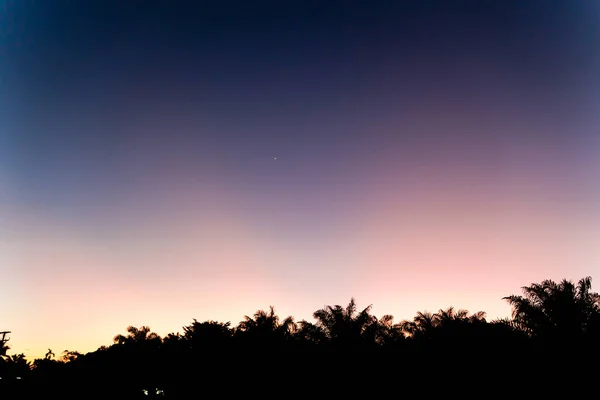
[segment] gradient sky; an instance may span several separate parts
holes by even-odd
[[[361,308],[373,303],[375,315],[393,314],[397,321],[449,306],[487,312],[490,318],[509,316],[510,310],[501,297],[521,292],[519,287],[546,279],[600,278],[600,50],[600,5],[592,1],[354,1],[206,2],[115,1],[0,0],[0,329],[12,330],[11,350],[39,358],[50,348],[57,354],[66,349],[87,352],[108,344],[129,325],[148,325],[160,335],[178,331],[194,319],[239,322],[246,315],[274,304],[279,315],[311,320],[312,312],[326,305],[347,304],[353,295]]]

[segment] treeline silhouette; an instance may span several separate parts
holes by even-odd
[[[0,357],[0,374],[3,393],[10,393],[11,398],[42,398],[55,394],[62,398],[199,398],[207,395],[207,390],[227,391],[228,386],[247,381],[251,389],[260,392],[260,381],[281,379],[296,383],[313,382],[317,377],[347,368],[355,371],[381,367],[382,359],[400,369],[403,362],[414,366],[414,360],[434,355],[456,360],[458,356],[497,356],[535,354],[587,354],[600,350],[600,296],[591,291],[591,277],[586,277],[575,283],[566,279],[560,282],[549,280],[523,287],[521,295],[512,295],[504,298],[512,307],[512,318],[487,320],[483,311],[473,313],[452,307],[433,313],[419,311],[413,319],[396,322],[390,314],[378,318],[371,313],[371,306],[358,310],[353,298],[347,305],[327,306],[314,312],[314,321],[295,321],[293,317],[280,318],[273,307],[255,312],[234,326],[227,322],[194,320],[180,332],[161,337],[146,326],[127,326],[127,334],[114,336],[112,344],[86,354],[67,350],[56,356],[50,349],[44,358],[28,361],[23,353]],[[304,371],[301,379],[298,371]]]

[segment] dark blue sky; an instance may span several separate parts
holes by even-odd
[[[553,2],[552,6],[538,2],[369,2],[297,2],[295,6],[278,2],[177,2],[111,2],[25,1],[6,6],[3,20],[4,93],[17,134],[11,135],[16,147],[15,168],[23,173],[22,184],[36,179],[36,174],[79,165],[95,165],[118,155],[117,149],[136,143],[139,137],[126,127],[160,115],[160,124],[183,124],[189,127],[138,133],[160,144],[168,141],[215,148],[214,157],[247,163],[248,153],[263,156],[291,150],[303,166],[308,156],[318,163],[355,162],[360,153],[376,152],[412,134],[409,129],[396,130],[398,121],[449,114],[456,118],[484,119],[490,125],[509,115],[552,116],[566,124],[593,110],[589,100],[598,64],[598,8],[583,2]],[[367,137],[364,131],[376,124],[395,127],[390,131],[374,129]],[[550,130],[533,139],[545,141],[544,136],[564,135]],[[199,125],[211,133],[200,133]]]

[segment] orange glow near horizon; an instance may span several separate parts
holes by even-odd
[[[86,238],[70,227],[29,213],[14,213],[24,218],[17,224],[28,237],[13,238],[13,258],[18,274],[12,276],[20,304],[19,309],[3,317],[3,328],[12,330],[11,353],[23,352],[31,358],[43,357],[49,347],[57,354],[66,349],[87,352],[112,343],[112,338],[130,325],[147,325],[162,336],[172,332],[179,332],[194,319],[229,321],[235,326],[245,316],[273,305],[280,317],[291,316],[312,321],[312,312],[326,305],[345,304],[354,296],[360,308],[372,304],[374,315],[393,314],[396,322],[413,317],[417,311],[434,311],[451,306],[488,313],[488,319],[509,316],[510,310],[501,297],[520,292],[521,286],[544,279],[579,279],[587,270],[570,270],[570,276],[562,276],[567,267],[578,264],[576,256],[581,253],[582,224],[559,210],[523,203],[472,203],[456,201],[414,202],[393,202],[394,193],[371,194],[372,202],[350,220],[343,220],[326,232],[298,241],[268,229],[261,230],[244,223],[245,218],[236,214],[235,205],[224,200],[233,197],[221,191],[208,216],[194,215],[193,210],[178,209],[171,220],[162,220],[124,233],[123,243],[102,243],[96,239]],[[280,271],[297,271],[295,276],[287,276]],[[27,242],[27,250],[18,245]]]

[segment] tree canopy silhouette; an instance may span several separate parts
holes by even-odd
[[[598,294],[591,291],[591,277],[586,277],[581,279],[576,283],[565,279],[558,283],[551,280],[545,280],[538,284],[534,283],[529,286],[522,287],[523,295],[513,295],[504,297],[512,307],[512,318],[517,327],[537,341],[542,342],[550,341],[554,345],[574,345],[579,344],[578,340],[583,338],[596,329],[597,320],[600,308],[600,298]]]
[[[58,359],[50,348],[44,357],[29,361],[24,354],[13,354],[0,357],[0,384],[5,388],[13,385],[18,391],[6,398],[42,398],[50,393],[60,393],[61,398],[88,398],[91,387],[99,398],[196,398],[200,387],[208,387],[224,377],[241,382],[246,378],[250,386],[257,382],[258,374],[273,376],[283,371],[283,363],[315,360],[313,356],[301,357],[300,352],[324,351],[347,355],[359,352],[399,352],[410,358],[411,353],[443,354],[448,353],[463,357],[468,353],[504,355],[511,352],[521,355],[531,352],[550,355],[553,351],[587,353],[581,351],[600,350],[600,296],[591,290],[591,277],[586,277],[577,282],[545,280],[522,288],[522,294],[503,297],[512,307],[512,317],[488,321],[484,311],[472,312],[450,306],[436,312],[418,311],[413,318],[395,323],[392,315],[373,316],[371,305],[359,310],[353,297],[346,306],[327,305],[313,313],[314,322],[303,320],[297,323],[292,316],[280,319],[273,306],[244,317],[237,325],[213,320],[201,322],[195,319],[179,331],[161,337],[148,326],[127,326],[126,333],[113,336],[113,344],[85,354],[66,349]],[[296,373],[309,375],[308,380],[329,372],[331,365],[318,363],[308,368],[299,368]],[[362,365],[356,357],[351,365],[355,370]],[[281,352],[297,351],[293,356]],[[300,375],[289,375],[288,379],[296,379]]]

